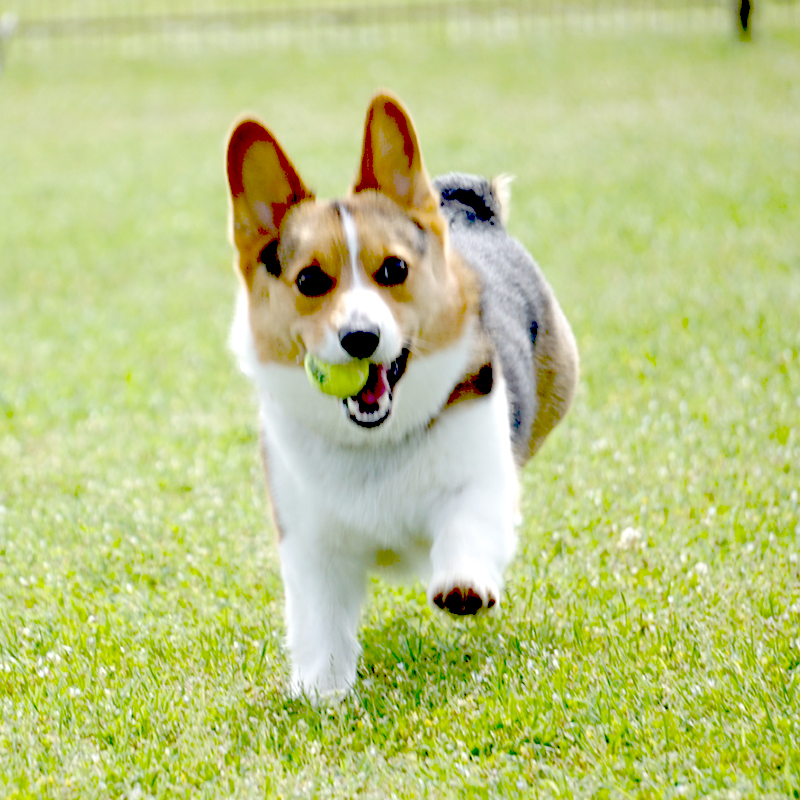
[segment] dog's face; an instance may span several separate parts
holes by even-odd
[[[374,99],[368,111],[359,175],[348,197],[335,201],[317,201],[309,191],[272,135],[260,123],[247,119],[233,130],[228,151],[228,172],[232,201],[233,239],[238,252],[238,266],[248,293],[249,320],[258,361],[301,366],[307,352],[330,364],[344,364],[355,358],[371,361],[368,383],[358,394],[342,401],[352,423],[366,428],[380,426],[391,414],[392,392],[406,370],[408,359],[434,352],[459,338],[476,294],[470,273],[448,253],[446,224],[439,211],[439,199],[428,178],[409,116],[396,100],[382,94]]]

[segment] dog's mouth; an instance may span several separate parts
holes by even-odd
[[[398,358],[389,365],[370,363],[369,375],[365,385],[358,394],[344,399],[343,403],[350,418],[354,423],[362,427],[371,428],[377,427],[388,419],[391,413],[393,389],[405,372],[409,352],[405,347]]]

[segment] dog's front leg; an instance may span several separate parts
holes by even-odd
[[[513,556],[515,542],[514,517],[512,509],[502,509],[503,498],[481,490],[478,486],[466,488],[461,496],[453,498],[434,538],[431,550],[432,578],[428,588],[428,599],[433,605],[457,615],[474,614],[483,609],[492,608],[500,601],[504,571]],[[475,491],[472,497],[465,496],[471,489]]]
[[[495,606],[499,602],[503,584],[503,574],[514,554],[518,513],[518,477],[510,446],[505,409],[495,398],[486,398],[464,411],[460,425],[453,429],[460,452],[453,462],[458,465],[452,474],[457,486],[442,498],[432,522],[430,555],[432,574],[427,593],[429,602],[454,614],[467,615]]]
[[[306,694],[313,701],[328,695],[343,694],[354,684],[359,653],[357,630],[360,609],[365,589],[365,569],[351,554],[349,558],[327,546],[317,537],[309,539],[289,533],[281,543],[280,551],[286,603],[287,641],[292,661],[291,690],[294,695]]]

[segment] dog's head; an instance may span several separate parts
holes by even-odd
[[[358,394],[342,401],[352,422],[366,428],[382,424],[391,414],[393,388],[403,377],[408,361],[439,350],[459,337],[475,294],[469,272],[448,254],[447,225],[439,210],[439,197],[427,174],[410,118],[397,100],[384,94],[376,96],[368,109],[360,170],[349,195],[334,201],[316,200],[272,134],[260,123],[249,119],[237,124],[230,138],[227,165],[232,202],[232,236],[248,301],[249,323],[258,362],[301,365],[307,352],[330,364],[344,364],[353,359],[370,360],[368,383]]]

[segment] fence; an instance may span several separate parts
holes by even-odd
[[[636,28],[683,29],[735,26],[741,0],[377,0],[357,2],[322,0],[294,3],[283,0],[0,0],[0,13],[5,12],[0,27],[0,45],[13,29],[19,46],[43,48],[58,44],[76,48],[119,45],[120,41],[139,48],[157,46],[239,46],[325,38],[355,38],[367,41],[430,30],[452,39],[477,35],[507,37],[542,30],[564,29],[590,31]],[[753,20],[757,26],[762,18],[796,24],[800,19],[800,0],[753,0]]]

